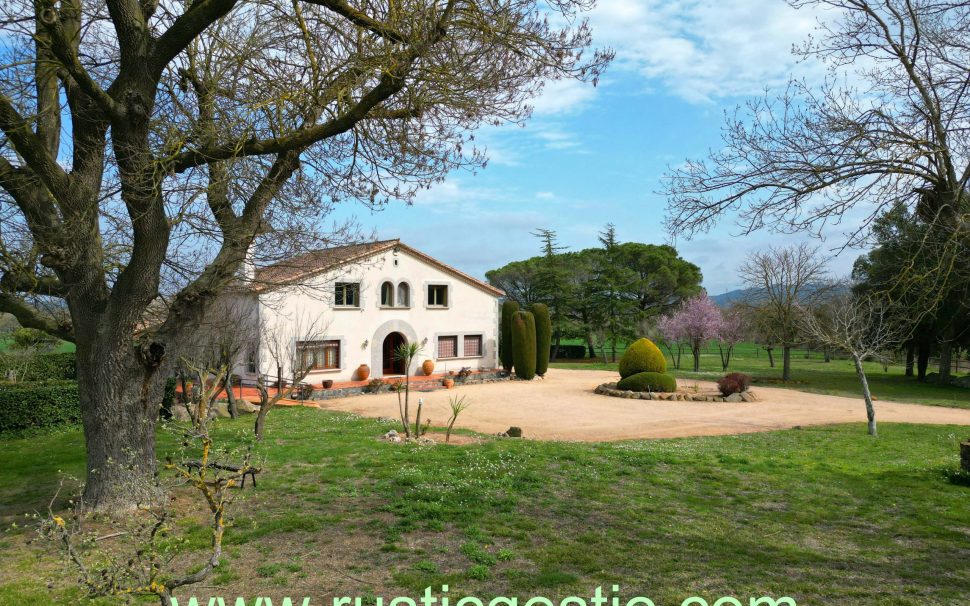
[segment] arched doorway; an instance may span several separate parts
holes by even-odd
[[[404,335],[398,332],[390,332],[384,340],[382,352],[382,368],[384,376],[393,375],[401,375],[405,374],[404,362],[396,359],[394,354],[397,348],[406,342]]]

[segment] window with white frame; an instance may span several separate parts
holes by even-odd
[[[325,340],[321,341],[313,341],[297,342],[297,349],[302,367],[311,370],[327,370],[340,368],[340,344],[339,340]]]
[[[437,358],[454,358],[458,357],[458,336],[439,336],[437,342]]]
[[[483,339],[482,335],[467,335],[463,337],[463,357],[479,357],[483,355]]]
[[[428,285],[428,290],[427,305],[430,307],[448,307],[448,285]]]
[[[334,290],[334,305],[337,307],[360,307],[360,282],[336,282]]]

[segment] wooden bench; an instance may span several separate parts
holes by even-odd
[[[247,476],[251,477],[253,486],[257,487],[256,478],[256,474],[260,473],[261,468],[250,467],[242,476],[240,485],[240,489],[244,488]],[[206,466],[207,469],[214,469],[239,473],[241,467],[237,466],[215,463],[208,463]],[[189,469],[199,469],[203,466],[200,461],[185,461],[182,465]]]

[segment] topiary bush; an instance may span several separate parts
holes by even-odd
[[[751,377],[745,373],[735,372],[726,375],[718,381],[717,385],[722,395],[726,396],[747,391],[751,383]]]
[[[513,369],[514,362],[513,355],[512,330],[512,324],[514,315],[519,309],[519,304],[514,301],[508,300],[502,303],[501,314],[501,322],[499,340],[499,355],[500,361],[504,369],[510,373]]]
[[[538,303],[532,306],[532,312],[535,320],[536,340],[536,350],[537,354],[536,365],[536,374],[540,376],[544,376],[548,370],[551,347],[551,322],[549,309],[547,305]]]
[[[652,392],[674,392],[677,388],[677,383],[675,378],[671,375],[665,373],[649,372],[642,372],[630,376],[623,379],[617,383],[617,389],[641,392],[647,391]]]
[[[619,361],[619,371],[622,378],[626,378],[636,374],[645,372],[666,373],[666,360],[660,349],[649,339],[641,338],[630,345]]]
[[[519,311],[514,314],[512,321],[512,336],[513,364],[515,375],[523,380],[532,380],[536,374],[536,340],[535,319],[531,312]]]
[[[62,381],[60,382],[28,383],[0,383],[0,433],[12,432],[80,423],[81,419],[77,382]]]

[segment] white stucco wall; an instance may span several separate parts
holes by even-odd
[[[305,339],[307,326],[313,324],[313,340],[340,340],[340,369],[312,371],[306,380],[314,384],[326,379],[337,381],[357,380],[356,371],[361,364],[370,365],[370,378],[383,377],[382,352],[384,339],[392,332],[401,333],[409,342],[416,341],[424,346],[411,371],[420,374],[420,365],[426,359],[435,359],[435,373],[469,367],[473,369],[492,369],[498,366],[497,355],[499,304],[496,296],[452,274],[426,262],[402,249],[380,253],[366,261],[322,274],[301,287],[282,288],[259,295],[259,316],[262,330],[281,335],[289,347],[295,348],[295,341]],[[411,299],[409,308],[386,308],[381,306],[381,283],[393,282],[396,296],[400,282],[409,283]],[[360,307],[352,309],[334,307],[334,282],[360,282]],[[428,284],[448,285],[448,305],[446,309],[427,307]],[[458,358],[437,358],[437,336],[458,336]],[[483,335],[483,356],[469,358],[462,357],[464,335]],[[274,357],[263,342],[259,354],[260,373],[273,376],[277,373]],[[255,376],[240,367],[237,372],[251,379]],[[285,363],[284,377],[291,372]]]

